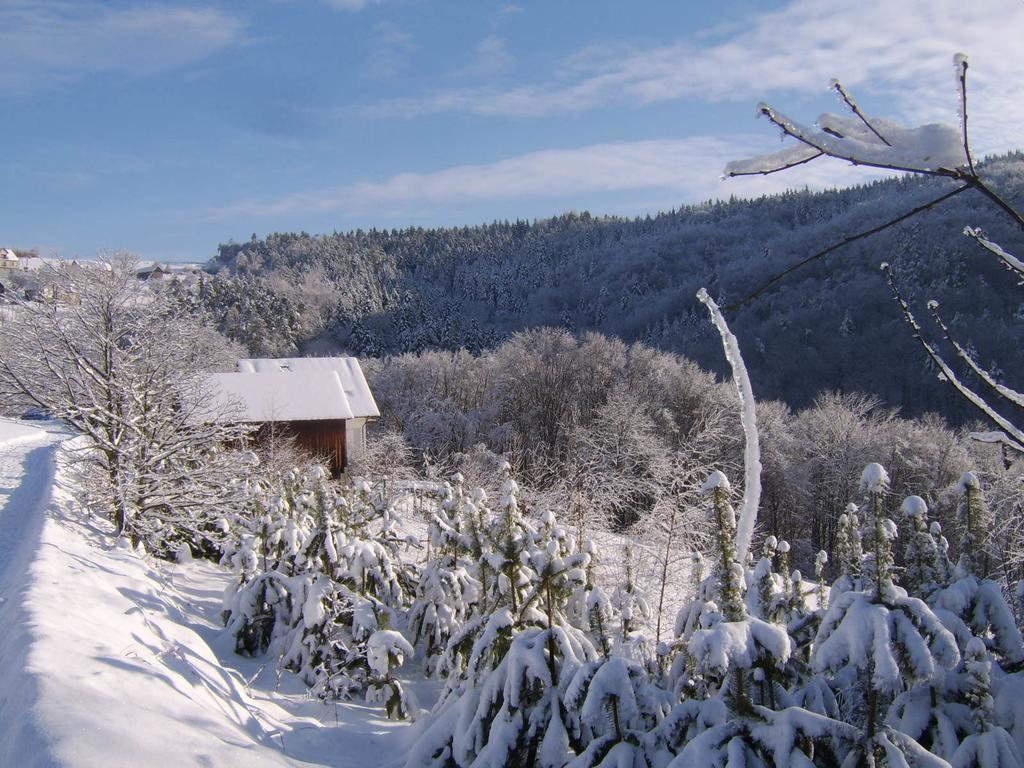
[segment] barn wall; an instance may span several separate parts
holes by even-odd
[[[340,475],[345,469],[347,463],[346,442],[346,420],[311,420],[283,422],[276,424],[276,428],[295,438],[296,444],[314,456],[325,460],[334,475]],[[269,428],[264,425],[260,433]]]

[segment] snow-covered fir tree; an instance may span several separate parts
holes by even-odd
[[[704,590],[704,597],[714,594],[717,602],[704,599],[700,614],[700,628],[693,631],[686,648],[694,672],[705,676],[714,683],[705,687],[704,697],[684,698],[658,727],[655,742],[658,754],[677,753],[670,766],[727,766],[744,764],[782,766],[838,763],[857,734],[852,726],[796,706],[787,706],[785,691],[777,684],[779,670],[788,662],[793,648],[785,627],[750,615],[743,601],[744,570],[736,560],[735,537],[735,516],[728,498],[730,487],[723,473],[715,472],[703,487],[710,497],[718,531],[715,571],[708,577],[714,588]]]
[[[410,576],[400,557],[401,541],[394,532],[395,521],[391,508],[374,506],[365,482],[342,491],[329,484],[322,467],[287,473],[276,487],[272,484],[255,489],[250,529],[239,531],[239,545],[229,558],[237,569],[238,579],[225,596],[224,618],[240,652],[256,654],[268,651],[278,658],[282,668],[298,673],[315,694],[324,698],[352,697],[374,686],[376,698],[386,686],[389,713],[406,717],[416,709],[403,703],[403,692],[378,651],[374,667],[370,662],[370,638],[396,624]],[[385,655],[392,665],[411,655],[411,650],[391,641]]]
[[[885,713],[898,695],[918,684],[928,684],[938,675],[955,668],[961,659],[954,637],[924,601],[910,596],[894,582],[892,545],[897,533],[894,523],[884,516],[883,497],[888,487],[888,475],[879,464],[869,464],[862,473],[861,487],[865,497],[867,541],[863,587],[833,594],[815,639],[811,666],[838,692],[843,720],[860,728],[862,736],[854,752],[867,764],[883,764],[887,761],[926,761],[929,752],[905,732],[894,729],[885,722]]]
[[[473,541],[463,520],[465,510],[459,475],[454,486],[445,483],[442,502],[434,512],[428,528],[428,545],[432,548],[433,556],[422,569],[408,619],[414,642],[423,646],[427,675],[443,674],[442,662],[450,639],[467,621],[483,595],[480,582],[472,576],[467,566],[473,549]]]
[[[449,653],[462,659],[449,665],[449,677],[441,698],[405,765],[505,766],[514,765],[560,768],[582,744],[580,728],[570,733],[565,697],[574,676],[585,664],[599,660],[600,654],[586,632],[575,627],[569,619],[571,599],[585,582],[589,553],[574,551],[574,538],[547,513],[538,526],[528,525],[521,515],[517,498],[518,488],[505,464],[501,509],[495,517],[484,556],[498,576],[488,612],[475,618],[449,643]]]

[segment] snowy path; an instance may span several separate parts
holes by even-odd
[[[48,501],[52,475],[53,438],[44,431],[2,419],[0,423],[0,666],[0,765],[16,765],[15,757],[26,754],[38,755],[40,759],[25,764],[51,765],[47,755],[47,738],[34,718],[27,716],[37,698],[37,691],[30,677],[19,672],[26,666],[30,637],[26,612],[22,598],[25,582],[24,574],[37,548],[43,519],[42,511]]]
[[[272,662],[237,658],[216,619],[227,574],[209,563],[162,564],[114,545],[106,522],[82,518],[61,487],[63,473],[54,471],[62,436],[0,421],[0,766],[36,767],[199,766],[381,766],[396,762],[403,751],[407,726],[388,722],[379,708],[348,704],[327,707],[310,699],[290,674],[278,680]]]

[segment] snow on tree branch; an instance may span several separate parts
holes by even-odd
[[[1012,272],[1024,280],[1024,262],[1006,251],[998,244],[985,237],[983,232],[977,228],[968,227],[964,228],[964,234],[973,239],[982,247],[994,255]]]
[[[970,439],[982,443],[1003,445],[1019,452],[1024,453],[1024,447],[1010,439],[1004,432],[998,431],[988,431],[984,432],[973,432],[969,433]]]
[[[706,306],[713,322],[721,336],[724,350],[733,372],[733,377],[742,405],[741,419],[745,438],[744,463],[744,493],[736,535],[737,560],[741,563],[745,562],[752,538],[761,494],[761,476],[762,468],[756,418],[756,404],[746,367],[736,337],[730,330],[718,306],[705,289],[701,288],[697,295],[698,300]]]
[[[956,129],[948,125],[932,124],[908,128],[886,118],[873,118],[869,124],[860,118],[847,118],[831,113],[823,113],[816,122],[816,127],[806,126],[766,104],[760,104],[758,111],[781,129],[784,135],[795,138],[802,146],[727,164],[724,175],[732,176],[774,172],[811,159],[811,155],[825,155],[852,163],[885,169],[960,178],[964,175],[956,169],[966,164],[961,136]]]
[[[1024,408],[1024,394],[997,382],[992,376],[980,366],[969,352],[954,338],[950,329],[939,313],[939,303],[932,299],[927,306],[934,320],[942,332],[944,337],[954,348],[957,355],[983,383],[1003,398],[1019,408]]]
[[[966,399],[994,422],[1019,445],[1024,445],[1024,432],[996,411],[978,394],[964,384],[931,344],[924,337],[921,328],[896,284],[888,264],[883,263],[881,268],[886,275],[889,285],[906,321],[910,326],[914,335],[931,359],[940,370],[943,377]]]

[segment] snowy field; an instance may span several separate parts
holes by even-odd
[[[291,673],[278,674],[274,658],[249,659],[236,655],[220,621],[221,598],[231,574],[204,560],[173,564],[147,558],[114,540],[108,521],[88,517],[70,500],[60,446],[69,436],[57,424],[0,420],[0,625],[6,628],[0,640],[0,766],[145,766],[152,768],[184,766],[385,766],[399,763],[417,729],[387,719],[381,707],[345,702],[327,705],[310,698],[302,682]],[[439,684],[422,680],[415,660],[403,680],[425,707],[437,696]],[[599,544],[612,555],[603,563],[604,581],[614,583],[620,576],[621,541],[611,534]],[[410,509],[405,524],[408,533],[425,534],[425,522]]]
[[[229,574],[209,563],[165,564],[143,558],[129,548],[114,545],[105,521],[85,519],[72,505],[61,481],[59,442],[67,436],[15,422],[0,422],[0,627],[0,766],[214,766],[374,766],[394,763],[404,751],[408,725],[388,721],[380,708],[345,703],[327,706],[309,698],[301,681],[289,674],[278,678],[273,660],[239,658],[220,626],[221,595]],[[429,702],[434,692],[422,684],[415,686],[422,701]]]

